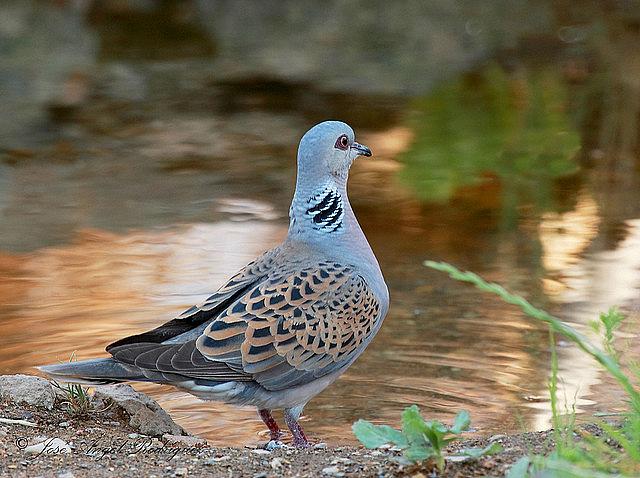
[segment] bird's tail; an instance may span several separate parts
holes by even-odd
[[[138,367],[117,362],[112,358],[99,358],[86,360],[67,362],[59,364],[46,365],[37,367],[40,370],[48,375],[53,379],[58,381],[88,384],[101,384],[128,381],[145,381],[147,379]]]

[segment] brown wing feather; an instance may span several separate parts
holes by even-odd
[[[291,273],[272,276],[248,291],[211,323],[197,340],[196,346],[204,356],[212,360],[238,365],[267,389],[278,390],[307,382],[350,364],[373,337],[381,314],[379,302],[362,277],[353,273],[353,267],[326,262]]]
[[[132,344],[143,343],[161,343],[185,333],[213,319],[229,305],[251,288],[264,277],[272,266],[275,258],[279,251],[278,247],[266,252],[261,256],[250,263],[232,277],[215,293],[199,304],[188,309],[176,318],[152,330],[139,334],[126,337],[107,346],[106,350],[111,353],[113,349]]]

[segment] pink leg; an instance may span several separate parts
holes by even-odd
[[[283,435],[277,423],[271,414],[271,411],[267,409],[259,409],[258,412],[260,417],[265,424],[268,428],[270,432],[270,440],[277,440]]]
[[[285,421],[293,436],[293,445],[298,448],[306,448],[310,446],[310,444],[302,428],[298,422],[298,419],[302,409],[301,407],[298,409],[284,409],[284,417]]]

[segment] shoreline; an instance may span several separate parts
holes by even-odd
[[[270,450],[252,445],[241,447],[212,447],[203,439],[187,434],[150,398],[126,385],[95,387],[90,410],[81,416],[69,407],[64,393],[40,377],[20,375],[0,376],[0,476],[36,476],[62,478],[122,476],[169,477],[192,476],[224,476],[262,478],[286,476],[363,477],[382,477],[409,476],[415,478],[434,476],[452,477],[503,476],[519,457],[532,453],[548,453],[551,449],[550,431],[494,435],[490,437],[471,437],[451,445],[450,450],[465,447],[482,447],[497,440],[504,450],[497,454],[463,462],[448,462],[444,474],[432,475],[433,467],[428,463],[413,465],[403,463],[399,451],[390,448],[370,450],[360,446],[332,446],[321,443],[304,450],[287,447]]]

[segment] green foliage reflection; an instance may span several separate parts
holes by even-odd
[[[515,206],[524,196],[542,208],[548,208],[548,192],[553,179],[575,172],[577,167],[573,158],[580,145],[579,136],[565,109],[565,88],[556,72],[550,70],[506,72],[494,64],[478,74],[470,75],[441,87],[416,103],[416,114],[412,121],[416,136],[415,142],[401,159],[406,165],[401,174],[402,179],[412,186],[421,199],[428,201],[447,201],[459,187],[477,184],[488,176],[497,177],[501,182],[505,206]]]

